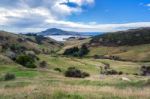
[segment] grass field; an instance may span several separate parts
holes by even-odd
[[[90,52],[88,53],[87,57],[93,57],[95,55],[107,56],[111,55],[113,56],[117,56],[121,59],[131,61],[137,61],[150,62],[150,44],[141,44],[143,45],[127,46],[101,46],[103,45],[99,46],[89,46],[89,48]],[[78,40],[68,41],[64,43],[64,46],[58,53],[62,54],[64,51],[66,49],[76,46],[80,47],[82,44],[89,43],[90,39],[91,38],[84,40]]]
[[[13,73],[16,75],[16,80],[6,81],[1,80],[0,83],[0,99],[150,99],[150,82],[148,77],[145,77],[133,75],[134,73],[138,73],[140,66],[144,63],[127,62],[108,60],[104,59],[100,59],[96,60],[91,58],[84,58],[82,59],[69,57],[44,55],[39,55],[40,60],[44,60],[48,62],[48,66],[49,67],[45,68],[28,69],[14,63],[11,63],[6,65],[2,63],[1,65],[0,63],[0,73],[1,77],[6,73],[8,72]],[[68,69],[67,68],[73,66],[78,68],[89,73],[90,73],[90,77],[84,78],[85,79],[75,78],[70,78],[64,77],[64,71]],[[125,72],[124,73],[124,75],[113,75],[115,76],[110,75],[108,76],[104,75],[100,75],[100,70],[99,66],[104,66],[103,62],[111,64],[110,65],[110,67],[116,70]],[[122,77],[126,77],[130,79],[132,81],[125,81],[121,80]],[[63,72],[59,72],[54,70],[55,68],[60,68]]]
[[[150,61],[150,51],[149,53],[150,48],[150,44],[144,44],[146,45],[131,46],[127,46],[111,47],[102,46],[94,47],[90,47],[90,52],[87,56],[102,55],[112,55],[120,57],[122,59],[132,61]]]

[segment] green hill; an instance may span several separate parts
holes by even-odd
[[[3,31],[0,31],[0,50],[8,50],[13,47],[14,48],[15,46],[17,50],[17,48],[22,48],[27,50],[31,50],[39,53],[50,53],[52,51],[57,51],[62,45],[61,43],[57,42],[54,40],[50,38],[45,37],[38,35],[24,35],[11,33]]]
[[[120,60],[137,61],[150,61],[150,28],[140,28],[138,29],[134,29],[125,31],[121,31],[117,32],[109,33],[104,34],[93,37],[89,43],[88,42],[89,46],[90,52],[87,56],[93,56],[97,55],[101,57],[109,58],[113,56],[118,58]]]
[[[10,98],[19,99],[78,99],[149,99],[150,97],[149,90],[150,92],[149,81],[149,77],[143,76],[140,75],[141,69],[140,71],[141,66],[150,64],[149,62],[133,62],[121,61],[106,59],[96,59],[88,57],[84,57],[80,58],[76,57],[71,57],[60,55],[54,52],[57,51],[62,47],[62,44],[55,41],[51,39],[40,36],[30,34],[26,35],[22,35],[14,34],[6,32],[0,32],[1,51],[0,56],[0,95],[1,99],[12,99]],[[147,47],[147,44],[143,45],[131,46],[116,46],[118,47],[103,46],[97,45],[99,46],[95,47],[87,43],[92,39],[88,39],[84,40],[64,42],[64,48],[60,52],[64,50],[68,47],[78,46],[82,46],[82,44],[87,44],[91,52],[86,56],[92,56],[96,54],[103,55],[108,55],[112,52],[112,55],[123,53],[125,53],[125,50],[129,51],[130,50],[136,51],[136,53],[143,52],[144,54],[149,51],[149,47]],[[28,56],[28,63],[33,63],[29,61],[32,61],[31,57],[35,58],[34,55],[38,57],[38,60],[34,61],[36,68],[29,68],[24,66],[28,64],[23,65],[18,63],[19,62],[10,58],[4,55],[8,53],[12,56],[14,55],[10,52],[18,53],[21,51],[31,51],[36,53],[31,55],[30,59]],[[74,67],[78,69],[78,73],[82,71],[89,74],[90,76],[86,78],[75,78],[65,77],[65,73],[70,67]],[[109,75],[101,74],[101,68],[107,67],[105,66],[109,64],[110,70],[114,70],[118,72],[122,72],[124,74]],[[11,78],[13,74],[16,77],[7,81],[3,78]],[[129,81],[122,80],[122,77],[129,79]],[[45,63],[46,65],[41,67],[41,63]],[[46,49],[50,50],[50,53],[47,52]],[[123,54],[126,55],[132,55],[131,54]],[[24,57],[20,59],[25,59]]]
[[[130,46],[144,44],[149,44],[150,42],[150,28],[140,28],[138,29],[133,29],[125,31],[121,31],[109,33],[107,33],[97,36],[93,37],[93,38],[90,42],[91,44],[108,46],[121,46],[126,45]]]

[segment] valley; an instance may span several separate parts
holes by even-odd
[[[0,99],[11,99],[9,98],[17,99],[150,99],[150,81],[149,76],[141,76],[141,66],[150,66],[149,55],[149,44],[143,44],[132,46],[123,45],[121,46],[108,46],[100,45],[92,46],[89,42],[94,38],[90,38],[82,40],[70,40],[63,43],[47,38],[40,37],[38,35],[15,35],[11,33],[4,32],[0,32],[0,37],[3,38],[1,45],[0,64]],[[71,48],[75,47],[79,47],[79,51],[80,53],[82,45],[87,45],[89,52],[82,57],[75,56],[69,55],[64,55],[65,50]],[[65,74],[68,68],[73,67],[90,75],[87,77],[65,77]],[[35,57],[35,60],[30,64],[26,63],[22,64],[22,59],[20,58],[31,55],[33,60]],[[14,74],[16,79],[4,80],[7,73]],[[119,59],[111,58],[107,56],[119,56]],[[115,74],[110,74],[106,71],[115,71]],[[108,65],[108,69],[102,71],[102,68],[104,68]],[[4,47],[4,44],[7,44],[7,47]],[[15,55],[13,58],[9,56]],[[29,67],[31,66],[37,66],[35,67]],[[39,38],[36,40],[37,36]]]
[[[150,0],[0,0],[0,99],[150,99],[150,16]]]

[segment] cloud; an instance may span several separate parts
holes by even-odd
[[[150,22],[140,22],[132,23],[116,24],[98,24],[95,22],[84,23],[76,22],[65,21],[57,20],[46,20],[45,24],[41,24],[41,25],[39,24],[30,26],[30,27],[23,28],[24,31],[21,32],[38,32],[44,30],[48,28],[54,28],[54,27],[70,31],[83,32],[111,32],[123,30],[132,29],[142,27],[150,27]],[[15,28],[15,29],[13,28],[14,31],[18,30],[22,29],[20,28]],[[7,27],[8,29],[10,28],[8,27]],[[21,31],[17,31],[19,32]],[[26,25],[26,22],[25,23]],[[12,29],[11,30],[12,32]]]
[[[83,6],[90,6],[94,4],[94,0],[13,0],[13,3],[12,0],[0,0],[0,29],[4,29],[8,31],[19,32],[35,32],[40,31],[45,29],[54,27],[68,30],[73,31],[78,31],[82,32],[86,31],[93,32],[93,31],[106,32],[120,30],[132,28],[143,27],[150,27],[150,22],[140,22],[135,23],[115,24],[98,24],[95,22],[83,23],[79,22],[75,22],[67,21],[66,17],[73,14],[74,13],[82,13],[83,9],[82,10]]]
[[[81,13],[82,11],[82,6],[74,7],[68,6],[67,4],[63,4],[68,2],[68,0],[13,0],[13,3],[12,0],[0,0],[0,19],[0,25],[6,25],[11,26],[9,25],[15,26],[16,24],[16,27],[25,25],[25,28],[27,25],[30,26],[37,24],[46,24],[45,21],[46,20],[64,20],[65,18],[73,13]],[[71,1],[75,3],[75,4],[79,4],[80,1],[80,5],[84,5],[84,3],[87,3],[89,5],[91,0],[78,0],[76,1]]]
[[[132,23],[116,24],[96,24],[96,22],[89,22],[88,24],[86,23],[71,22],[69,21],[57,21],[47,20],[47,22],[49,25],[54,24],[55,24],[55,27],[57,27],[67,30],[71,31],[86,32],[86,31],[91,32],[111,32],[116,31],[129,29],[133,28],[146,27],[150,27],[150,22],[140,22]]]
[[[94,0],[69,0],[69,2],[75,3],[79,6],[86,5],[90,5],[94,4]]]
[[[150,7],[150,3],[148,4],[145,5],[149,7]]]

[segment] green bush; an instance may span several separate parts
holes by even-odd
[[[89,50],[87,46],[86,45],[82,45],[80,49],[77,47],[70,48],[65,50],[66,51],[62,54],[67,55],[78,57],[82,57],[87,54],[88,54]]]
[[[66,49],[64,53],[62,54],[67,55],[74,56],[78,56],[79,48],[78,47],[74,47],[72,48]]]
[[[15,79],[17,77],[15,75],[10,73],[6,73],[4,76],[4,80],[6,81]]]
[[[79,57],[83,57],[84,55],[88,54],[89,50],[87,46],[86,45],[82,45],[82,46],[79,51],[79,53],[78,51]]]
[[[61,72],[63,71],[59,68],[54,68],[55,71]]]
[[[121,71],[119,71],[118,74],[121,75],[124,73]]]
[[[110,69],[106,71],[106,75],[117,75],[118,73],[116,70]]]
[[[80,70],[74,67],[69,67],[67,71],[65,72],[65,76],[68,77],[82,78],[84,78],[90,76],[88,73],[84,72],[83,72]]]
[[[26,66],[25,64],[25,67],[30,68],[36,68],[37,67],[34,63],[30,62],[27,62]]]
[[[35,61],[34,59],[27,55],[21,55],[16,58],[16,62],[24,66],[24,67],[31,68],[36,68]]]
[[[82,73],[83,77],[89,77],[91,75],[89,73],[85,72]]]

